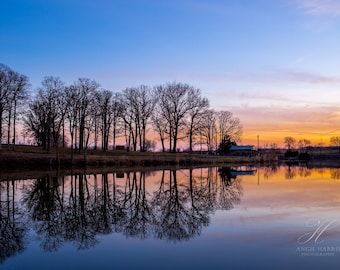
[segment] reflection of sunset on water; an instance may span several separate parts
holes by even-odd
[[[312,228],[306,227],[307,221],[323,224],[335,224],[339,209],[340,195],[339,168],[310,168],[299,166],[277,166],[268,167],[254,167],[250,166],[183,169],[177,170],[171,169],[142,172],[138,171],[91,174],[78,173],[64,176],[57,173],[49,173],[36,179],[7,181],[1,182],[1,232],[6,235],[6,241],[1,244],[7,251],[1,258],[1,263],[5,266],[14,262],[20,265],[28,262],[24,259],[27,254],[32,254],[32,245],[37,245],[32,239],[39,239],[39,250],[33,249],[35,254],[48,251],[52,257],[58,258],[70,244],[75,248],[68,251],[79,262],[80,251],[88,250],[96,256],[107,256],[107,250],[115,250],[115,263],[119,264],[125,253],[138,257],[142,249],[152,249],[152,254],[160,256],[159,252],[151,248],[156,245],[162,249],[180,250],[183,255],[194,256],[191,252],[200,246],[205,247],[215,254],[225,251],[230,254],[229,261],[237,257],[238,252],[246,252],[260,258],[272,251],[272,245],[287,259],[295,261],[297,240],[302,235],[307,235]],[[334,226],[321,236],[330,245],[339,238],[340,229]],[[220,261],[215,259],[214,263],[220,265]],[[28,245],[23,240],[28,238]],[[136,243],[131,246],[126,243]]]

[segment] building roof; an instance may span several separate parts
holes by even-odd
[[[240,146],[236,146],[232,145],[229,150],[232,151],[249,151],[256,150],[254,145],[248,145]]]

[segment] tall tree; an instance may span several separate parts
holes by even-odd
[[[28,89],[30,85],[27,76],[23,75],[11,70],[7,75],[8,75],[9,90],[7,94],[8,101],[7,108],[7,141],[8,149],[11,144],[14,150],[16,142],[16,129],[18,117],[18,113],[23,105],[25,105],[23,101],[28,98]]]
[[[152,116],[152,122],[153,130],[159,135],[163,152],[165,152],[165,141],[169,132],[168,129],[167,121],[163,114],[159,103],[157,103],[154,112]]]
[[[128,129],[129,133],[129,137],[132,141],[133,150],[136,151],[138,143],[139,141],[139,148],[142,152],[146,150],[146,137],[147,127],[149,122],[151,118],[154,107],[155,99],[151,89],[144,85],[140,85],[142,86],[132,88],[128,88],[123,91],[123,98],[122,102],[124,109],[124,113],[121,115]]]
[[[217,115],[217,124],[219,133],[219,137],[220,143],[227,137],[232,142],[238,143],[241,139],[242,131],[242,126],[240,122],[239,118],[235,117],[231,112],[227,111],[219,111]]]
[[[213,110],[207,110],[205,114],[203,115],[202,126],[200,130],[200,135],[204,141],[206,145],[209,152],[214,150],[213,149],[217,150],[217,129],[216,124],[217,120],[217,113]]]
[[[288,136],[284,138],[284,142],[287,147],[288,150],[291,150],[293,147],[294,149],[294,147],[296,143],[296,139],[292,137]]]
[[[121,102],[121,93],[114,93],[111,102],[111,108],[112,128],[112,139],[113,149],[115,149],[116,145],[116,141],[117,135],[118,137],[121,132],[121,128],[120,130],[121,124],[121,116],[123,112],[123,108]]]
[[[203,129],[204,119],[205,121],[204,116],[206,114],[209,107],[209,102],[207,98],[202,97],[201,92],[199,89],[192,88],[189,90],[188,101],[189,110],[188,115],[188,132],[187,130],[189,137],[189,151],[192,152],[193,150],[193,140],[195,135],[199,135],[201,132],[202,127]]]
[[[25,119],[26,128],[35,134],[37,141],[42,143],[45,149],[49,152],[53,142],[55,149],[57,162],[59,162],[59,147],[61,131],[64,121],[65,111],[64,100],[64,84],[58,77],[48,76],[43,79],[41,86],[35,98],[31,103]]]
[[[132,147],[133,151],[136,151],[137,149],[138,128],[139,116],[140,111],[136,101],[137,91],[135,88],[126,88],[123,92],[120,103],[122,104],[122,107],[124,112],[121,116],[124,122],[125,136],[126,144],[128,149],[130,149],[132,143]]]
[[[242,131],[242,126],[239,118],[234,116],[232,112],[226,111],[221,111],[218,113],[217,120],[219,132],[220,137],[219,135],[220,142],[225,139],[226,135],[232,142],[238,143],[241,139]]]
[[[93,113],[93,109],[92,105],[94,98],[94,93],[99,89],[99,85],[96,81],[85,78],[80,78],[74,83],[74,87],[78,88],[79,98],[79,109],[78,113],[79,131],[79,152],[84,149],[86,142],[85,129],[89,130],[86,125],[90,123],[92,127],[92,121],[90,121]]]
[[[70,135],[71,158],[71,160],[72,164],[73,163],[74,153],[74,149],[76,146],[76,136],[78,125],[78,118],[80,103],[79,95],[79,90],[75,85],[71,85],[71,86],[65,88],[66,110],[65,118],[68,124],[68,128]]]
[[[7,66],[3,64],[0,64],[0,149],[2,148],[3,130],[3,123],[5,115],[9,108],[10,104],[10,99],[11,89],[13,85],[13,81],[15,72]]]
[[[311,145],[311,141],[307,139],[303,138],[305,139],[300,139],[298,142],[299,147],[300,149],[304,149],[309,146]]]
[[[157,86],[156,91],[163,117],[167,120],[167,124],[169,128],[169,142],[170,148],[173,152],[177,152],[177,144],[180,134],[185,126],[185,120],[188,114],[191,107],[189,101],[190,94],[193,89],[193,87],[187,84],[173,82],[165,85]]]
[[[338,136],[333,136],[335,137],[331,137],[330,140],[330,144],[338,147],[340,146],[340,137]]]
[[[47,147],[48,126],[47,115],[47,109],[43,101],[36,99],[32,99],[29,103],[28,108],[23,119],[24,123],[25,132],[31,134],[35,141],[38,146],[42,146],[46,151]]]
[[[152,90],[148,87],[144,85],[141,85],[138,89],[138,100],[140,108],[141,108],[139,128],[140,145],[140,149],[142,152],[146,151],[146,138],[147,126],[152,116],[155,104],[155,96]]]
[[[111,104],[113,94],[111,91],[105,90],[101,90],[96,92],[95,97],[96,95],[96,100],[98,108],[99,109],[95,112],[100,116],[102,145],[102,150],[106,151],[108,150],[108,146],[110,130],[112,124],[113,118],[112,120],[111,115],[112,107],[111,109],[112,102]]]

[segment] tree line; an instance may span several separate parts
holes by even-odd
[[[305,149],[309,147],[313,146],[311,140],[303,138],[298,140],[293,137],[289,136],[288,136],[284,138],[284,143],[287,149],[289,150],[293,149],[297,147],[300,149]],[[340,145],[340,137],[338,136],[334,136],[329,138],[329,145],[339,147]],[[321,147],[325,145],[321,142],[314,146],[316,146]]]
[[[121,91],[116,92],[102,88],[97,81],[87,78],[80,78],[70,85],[66,85],[59,77],[47,76],[43,79],[40,86],[29,94],[31,87],[27,77],[14,71],[6,65],[0,64],[0,140],[13,148],[16,142],[18,120],[22,122],[24,134],[34,139],[35,144],[43,147],[48,152],[54,147],[58,155],[60,147],[68,147],[72,149],[72,154],[90,148],[106,151],[110,148],[115,149],[118,139],[123,140],[127,150],[136,151],[149,151],[155,149],[157,135],[162,151],[178,152],[179,141],[183,141],[191,153],[198,146],[209,151],[217,150],[222,140],[227,138],[234,142],[239,142],[242,134],[242,126],[239,119],[228,111],[216,111],[210,108],[208,99],[202,95],[201,90],[191,85],[179,82],[171,82],[151,87],[144,85],[129,87]],[[7,130],[7,136],[2,132]]]

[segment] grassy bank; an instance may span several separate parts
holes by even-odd
[[[70,149],[62,149],[60,153],[59,168],[74,168],[93,167],[98,167],[102,168],[109,167],[140,167],[171,166],[175,165],[184,166],[204,165],[239,164],[255,164],[269,161],[262,157],[243,157],[221,156],[215,156],[203,154],[176,153],[144,152],[109,151],[105,152],[97,150],[88,150],[87,155],[86,162],[85,162],[83,153],[75,154],[72,162],[71,157]],[[7,150],[4,145],[0,153],[0,167],[3,169],[13,169],[24,168],[28,169],[39,168],[53,169],[58,166],[55,153],[48,153],[40,147],[30,146],[17,146],[13,149]]]

